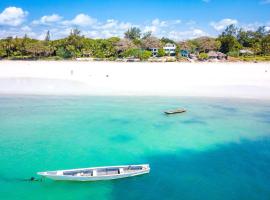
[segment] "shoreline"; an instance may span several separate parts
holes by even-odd
[[[237,98],[252,99],[270,99],[270,68],[268,63],[216,62],[218,63],[208,62],[191,63],[175,62],[160,63],[140,62],[128,63],[124,62],[82,61],[10,61],[2,60],[0,63],[0,95],[18,94],[21,95],[81,95],[104,96],[160,96],[193,97]]]
[[[213,60],[209,60],[203,61],[197,60],[192,62],[190,61],[142,61],[133,61],[135,62],[127,61],[107,60],[87,60],[81,59],[83,60],[71,59],[65,59],[57,60],[51,59],[53,60],[47,59],[33,59],[27,60],[5,59],[0,59],[0,63],[3,62],[61,62],[70,62],[85,63],[83,62],[92,63],[151,63],[166,63],[187,64],[270,64],[270,61],[244,61],[240,60],[236,61],[228,60],[217,60],[219,61]]]

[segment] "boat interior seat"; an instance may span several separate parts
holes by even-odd
[[[119,174],[123,174],[124,173],[124,169],[123,168],[119,168],[118,173]]]

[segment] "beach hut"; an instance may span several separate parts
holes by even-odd
[[[175,56],[176,54],[176,45],[171,43],[167,43],[163,48],[166,54],[170,56]]]
[[[180,54],[183,58],[184,57],[188,58],[189,56],[189,51],[187,50],[180,50]]]
[[[218,56],[217,58],[220,60],[222,60],[227,59],[227,55],[221,52],[217,52]]]
[[[208,58],[214,60],[214,59],[218,59],[218,55],[217,52],[211,51],[208,53]]]
[[[252,55],[255,53],[253,51],[246,49],[241,50],[239,51],[240,55]]]
[[[209,59],[212,60],[222,60],[227,59],[227,55],[220,52],[210,51],[208,54]]]

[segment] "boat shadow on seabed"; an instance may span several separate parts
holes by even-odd
[[[43,182],[44,180],[44,178],[39,178],[33,177],[22,179],[24,178],[8,178],[0,175],[0,183],[1,181],[6,182]]]

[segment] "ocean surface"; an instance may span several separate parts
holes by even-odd
[[[151,97],[73,97],[65,96],[61,97],[31,96],[0,96],[0,199],[7,200],[21,199],[56,200],[64,199],[89,200],[108,200],[130,199],[155,200],[160,199],[203,200],[237,200],[241,199],[256,200],[270,200],[270,102],[264,101],[201,98]],[[30,182],[25,180],[33,176],[38,177],[35,172],[51,170],[89,167],[94,166],[129,164],[143,164],[148,162],[152,168],[150,174],[131,178],[110,181],[81,183],[71,182],[55,182],[47,179],[42,182]],[[165,116],[162,111],[179,107],[187,108],[188,112],[181,115]]]

